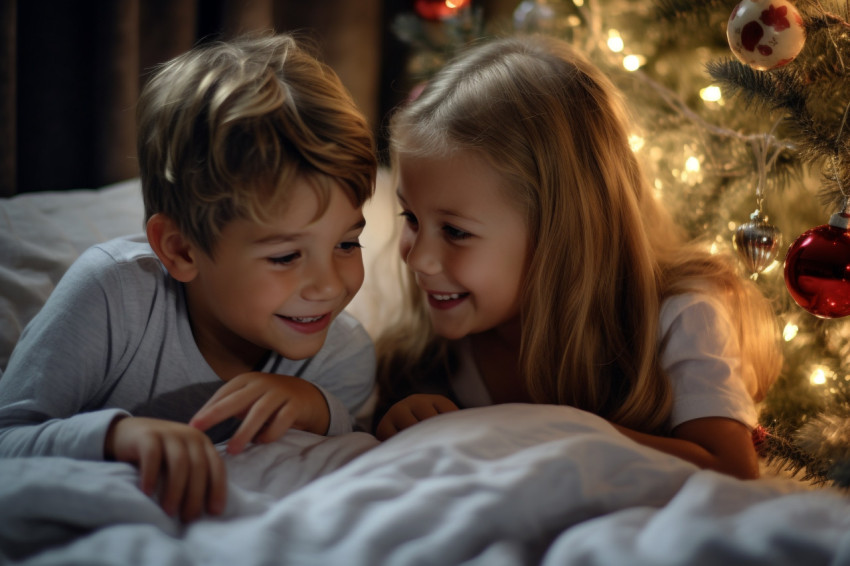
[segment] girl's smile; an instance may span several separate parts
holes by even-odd
[[[400,178],[398,196],[405,222],[400,241],[400,253],[423,293],[435,332],[448,339],[455,339],[496,328],[516,318],[519,313],[522,284],[528,258],[528,236],[524,216],[507,196],[502,178],[486,161],[471,151],[460,151],[450,158],[424,158],[401,154],[399,158]]]
[[[428,302],[431,307],[439,309],[450,309],[458,305],[469,297],[469,293],[434,293],[428,292]]]

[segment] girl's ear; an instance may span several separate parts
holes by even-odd
[[[195,246],[180,231],[176,223],[169,217],[161,213],[156,213],[147,221],[146,228],[147,239],[153,250],[173,278],[184,283],[189,283],[196,276],[198,271],[195,257],[198,252]]]

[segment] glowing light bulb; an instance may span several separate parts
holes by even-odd
[[[637,152],[644,146],[645,142],[644,138],[636,134],[632,134],[629,138],[629,144],[633,152]]]
[[[607,44],[608,48],[613,52],[618,53],[623,51],[624,47],[624,43],[622,38],[617,30],[611,29],[608,33],[608,37]]]
[[[822,385],[826,383],[826,373],[822,367],[819,367],[814,370],[810,376],[810,382],[814,385]]]
[[[627,55],[623,60],[623,65],[626,70],[631,71],[635,71],[639,69],[642,65],[644,61],[642,57],[637,55]]]
[[[786,342],[790,342],[792,340],[797,336],[799,330],[798,326],[792,323],[787,323],[783,330],[783,337]]]
[[[700,97],[703,101],[710,102],[719,102],[722,98],[722,93],[720,88],[716,85],[712,85],[704,88],[699,91]]]

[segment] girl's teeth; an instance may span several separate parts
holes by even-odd
[[[321,316],[318,316],[314,317],[288,317],[289,319],[299,323],[308,323],[317,321],[322,318]]]
[[[460,294],[454,293],[450,294],[434,294],[433,297],[437,300],[444,301],[456,299],[460,298]]]

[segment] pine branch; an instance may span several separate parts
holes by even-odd
[[[655,5],[655,12],[660,19],[670,22],[676,19],[690,19],[700,21],[707,21],[712,13],[715,13],[719,7],[728,7],[728,2],[720,0],[656,0]]]
[[[784,68],[767,73],[755,70],[735,60],[725,59],[707,63],[706,67],[709,74],[728,92],[730,97],[738,97],[747,105],[761,108],[771,112],[781,111],[785,113],[785,125],[791,132],[803,162],[814,164],[832,156],[836,150],[836,140],[835,129],[821,120],[817,120],[810,112],[807,93],[815,90],[804,86],[805,80],[798,70]],[[850,140],[850,131],[846,137]]]
[[[789,435],[774,428],[766,428],[767,434],[760,448],[760,453],[769,466],[774,466],[783,471],[789,472],[793,477],[802,474],[800,479],[813,485],[822,486],[830,483],[829,467],[818,461],[809,454],[805,452],[789,440]]]
[[[730,97],[741,97],[747,105],[759,105],[771,111],[783,109],[793,112],[801,112],[805,110],[806,97],[804,93],[795,88],[793,83],[780,79],[779,73],[767,73],[756,70],[733,59],[725,58],[719,60],[709,61],[706,65],[707,72],[728,91]]]

